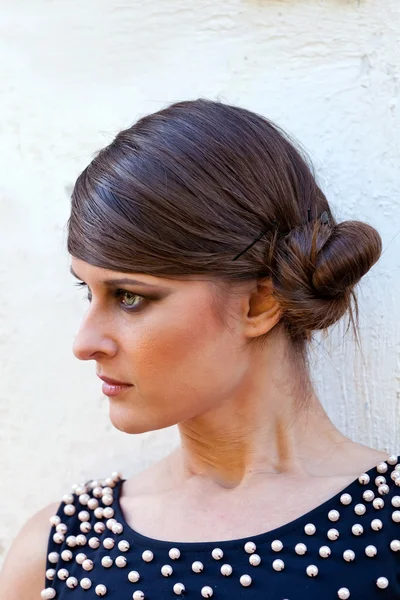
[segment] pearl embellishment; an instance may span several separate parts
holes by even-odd
[[[196,573],[200,573],[203,571],[204,567],[203,563],[200,561],[196,561],[192,563],[192,571]]]
[[[281,571],[283,570],[285,566],[284,561],[280,559],[277,559],[273,561],[272,566],[275,571]]]
[[[229,576],[231,575],[233,570],[230,564],[225,564],[223,565],[222,565],[220,570],[221,574],[225,576]]]
[[[340,588],[338,591],[338,598],[342,600],[348,600],[349,597],[350,599],[350,593],[348,589],[349,588]]]
[[[128,575],[128,578],[130,582],[135,583],[140,580],[140,576],[138,572],[133,570],[134,571],[130,571]]]
[[[280,552],[283,548],[283,543],[279,540],[274,540],[271,544],[271,546],[272,550],[276,552]]]
[[[101,596],[105,596],[107,592],[107,589],[105,585],[101,584],[100,584],[96,586],[95,591],[96,595]]]
[[[161,568],[161,572],[164,577],[169,577],[172,575],[173,571],[172,567],[169,565],[163,565]]]
[[[371,557],[375,557],[377,554],[377,548],[373,545],[369,545],[365,548],[365,552],[366,556]]]
[[[363,529],[362,525],[358,524],[356,524],[352,526],[352,532],[355,536],[359,536],[363,533],[364,529]]]
[[[169,551],[169,557],[174,560],[178,559],[180,556],[180,550],[177,548],[171,548]]]
[[[314,524],[310,523],[305,525],[304,530],[307,535],[314,535],[316,531],[316,528]]]
[[[252,582],[252,578],[247,574],[245,574],[240,577],[240,582],[242,586],[246,587],[250,586]]]
[[[355,555],[354,551],[350,550],[346,550],[343,554],[343,557],[345,561],[350,562],[354,561],[355,557]]]
[[[244,547],[244,550],[248,553],[254,553],[256,550],[256,546],[254,543],[254,542],[249,541],[248,543],[247,541]]]
[[[142,554],[142,559],[146,562],[150,562],[153,560],[154,556],[153,552],[150,550],[145,550]]]
[[[378,588],[383,589],[387,588],[389,584],[389,582],[387,578],[385,577],[379,577],[376,582]]]
[[[331,554],[331,549],[327,546],[322,546],[319,550],[319,555],[323,558],[328,558]]]
[[[295,552],[299,555],[304,555],[307,551],[307,547],[306,545],[302,543],[298,543],[295,547]]]
[[[212,551],[212,556],[215,560],[219,560],[222,559],[223,555],[224,555],[223,551],[219,548],[214,548]]]
[[[258,554],[254,553],[249,556],[249,563],[253,566],[258,566],[261,562],[261,558]]]
[[[213,596],[213,591],[211,587],[209,586],[205,586],[201,589],[201,593],[202,597],[207,598],[209,598]]]
[[[309,565],[306,570],[306,572],[309,577],[313,577],[317,576],[319,571],[317,566],[315,565]]]
[[[336,529],[333,528],[328,531],[327,536],[331,541],[334,541],[338,539],[339,537],[339,533],[337,529]]]

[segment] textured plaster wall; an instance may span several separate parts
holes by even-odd
[[[246,0],[210,1],[156,0],[152,2],[128,0],[2,0],[0,14],[0,165],[1,260],[0,265],[0,464],[2,484],[0,499],[0,557],[26,518],[48,502],[58,499],[77,480],[102,476],[117,468],[126,476],[166,453],[178,439],[176,428],[131,438],[114,430],[108,421],[107,400],[102,396],[94,365],[79,363],[70,350],[85,305],[68,272],[64,225],[68,217],[69,201],[66,190],[97,149],[108,143],[116,132],[144,114],[181,99],[205,96],[243,105],[273,118],[299,139],[314,159],[320,179],[340,218],[359,217],[372,222],[382,233],[386,252],[359,289],[363,353],[356,352],[352,338],[343,341],[341,327],[312,351],[313,368],[320,395],[334,422],[354,439],[399,453],[400,338],[399,275],[400,251],[399,141],[400,137],[400,2],[396,0]]]

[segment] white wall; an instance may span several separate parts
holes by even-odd
[[[2,487],[0,498],[0,556],[27,517],[49,501],[59,499],[75,480],[102,476],[117,468],[127,476],[164,453],[178,440],[175,428],[132,438],[114,430],[108,422],[107,401],[101,394],[94,364],[81,363],[72,356],[71,345],[85,305],[68,272],[64,225],[68,217],[69,199],[66,190],[97,149],[108,143],[120,128],[130,125],[136,118],[178,100],[204,96],[237,104],[261,112],[281,124],[299,139],[312,154],[325,189],[342,219],[354,216],[368,220],[381,231],[386,251],[360,289],[363,357],[355,351],[351,338],[344,344],[337,334],[314,351],[315,375],[322,399],[336,425],[355,439],[399,452],[400,338],[400,288],[399,103],[400,73],[399,58],[400,4],[398,0],[229,0],[224,2],[169,0],[142,2],[131,0],[3,0],[0,13],[0,165],[1,232],[0,295],[0,464]]]

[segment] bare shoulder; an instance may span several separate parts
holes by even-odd
[[[44,589],[47,552],[47,546],[51,528],[50,517],[56,513],[60,502],[55,502],[46,506],[31,516],[23,525],[13,542],[0,572],[0,584],[1,596],[10,600],[37,600],[40,596],[40,592]]]

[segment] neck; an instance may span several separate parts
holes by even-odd
[[[259,475],[286,473],[295,475],[307,472],[317,473],[325,458],[331,458],[338,444],[349,442],[335,427],[328,417],[311,386],[305,366],[294,363],[285,339],[281,337],[261,352],[252,355],[249,368],[230,397],[209,411],[178,425],[182,446],[173,454],[174,478],[178,486],[198,480],[218,488],[242,488],[252,484]]]

